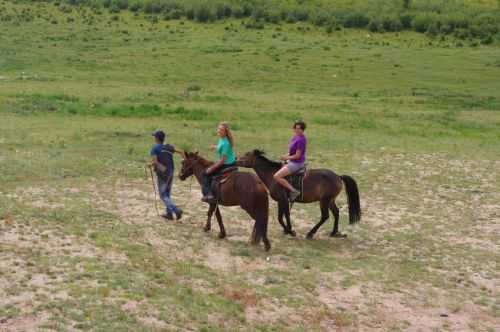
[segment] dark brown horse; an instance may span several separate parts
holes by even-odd
[[[220,228],[219,238],[225,238],[226,234],[221,215],[219,210],[218,205],[229,206],[239,206],[247,212],[255,221],[254,228],[252,234],[252,244],[258,245],[262,239],[267,251],[272,247],[267,237],[267,232],[269,209],[269,202],[267,188],[258,177],[253,174],[246,172],[233,172],[225,179],[224,183],[219,185],[216,194],[218,200],[218,204],[210,204],[208,212],[207,221],[204,230],[208,232],[211,228],[211,219],[214,211]],[[207,160],[195,153],[185,152],[182,164],[182,168],[179,175],[180,179],[184,180],[193,174],[201,185],[202,175],[205,169],[213,165],[213,162]]]
[[[313,169],[307,170],[303,182],[303,197],[296,200],[296,202],[303,203],[320,202],[321,216],[319,223],[314,226],[307,234],[307,238],[311,239],[320,227],[329,217],[329,209],[333,213],[334,219],[334,225],[330,236],[335,237],[345,237],[338,231],[339,219],[339,210],[335,202],[336,198],[342,190],[344,183],[348,199],[349,219],[349,224],[357,223],[361,217],[361,212],[358,188],[354,179],[349,176],[345,175],[340,176],[329,170],[325,169]],[[283,165],[282,163],[269,160],[264,156],[264,152],[260,150],[255,150],[247,153],[238,159],[237,164],[239,166],[253,168],[256,173],[269,189],[271,197],[278,203],[278,221],[282,225],[285,234],[296,235],[292,228],[290,217],[290,207],[287,192],[285,188],[275,182],[273,176]],[[286,226],[283,221],[283,215],[286,219]]]

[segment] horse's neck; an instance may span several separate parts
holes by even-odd
[[[263,181],[268,188],[270,187],[273,181],[273,175],[278,171],[276,168],[276,170],[271,167],[268,167],[258,166],[254,168],[254,170],[262,181]]]
[[[207,168],[214,163],[209,162],[206,162],[207,166],[205,166],[203,162],[197,161],[193,167],[193,172],[199,183],[202,184],[202,181],[203,173],[205,170]]]

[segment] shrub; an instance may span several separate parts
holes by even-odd
[[[129,5],[129,9],[133,12],[137,12],[142,9],[142,3],[138,1],[134,2],[130,4]]]
[[[352,12],[354,13],[350,13],[345,17],[344,26],[347,28],[365,28],[369,23],[369,19],[366,15],[366,14],[359,12]]]
[[[120,8],[115,4],[112,4],[109,8],[110,13],[118,13],[120,12]]]
[[[317,26],[323,26],[328,25],[331,19],[330,18],[330,14],[323,10],[318,9],[314,11],[313,11],[311,15],[310,14],[310,19],[313,24]]]
[[[459,12],[455,12],[445,16],[444,21],[445,24],[449,25],[452,30],[454,30],[460,28],[464,28],[464,29],[468,28],[469,24],[469,19],[466,17],[464,13]]]
[[[403,30],[402,29],[402,24],[399,17],[395,16],[386,16],[382,18],[382,25],[384,30],[387,31],[395,32]]]
[[[70,13],[72,12],[72,8],[70,6],[64,5],[60,5],[58,8],[61,12],[66,13]]]
[[[266,12],[261,8],[257,8],[257,7],[253,9],[251,16],[253,20],[257,21],[261,20],[265,20],[266,18]]]
[[[165,18],[167,19],[171,19],[175,20],[180,19],[183,15],[184,14],[182,10],[178,9],[173,9],[165,14]]]
[[[294,18],[295,21],[307,21],[309,14],[307,10],[301,7],[296,7],[291,10],[288,15],[290,18],[290,16]]]
[[[285,21],[288,23],[296,23],[297,21],[297,20],[293,13],[292,12],[288,12],[286,15],[286,17]]]
[[[160,0],[152,0],[145,2],[144,5],[143,4],[144,12],[148,14],[161,13],[162,9],[162,6]]]
[[[470,36],[469,31],[470,30],[463,29],[459,28],[461,29],[456,29],[454,32],[455,37],[461,40],[465,40],[466,39]]]
[[[243,5],[243,16],[245,17],[249,17],[253,11],[254,8],[253,5],[247,2],[246,1]]]
[[[438,15],[434,13],[419,13],[413,18],[412,22],[412,26],[415,31],[423,33],[428,31],[430,25],[435,22],[438,22]]]
[[[194,20],[195,16],[195,12],[194,8],[190,7],[186,9],[186,18],[189,20]]]
[[[205,5],[202,6],[198,7],[197,7],[194,12],[194,16],[196,21],[201,22],[206,22],[213,21],[215,18],[215,13],[210,10],[212,9]]]
[[[490,13],[484,13],[475,17],[472,22],[470,28],[471,36],[483,39],[496,34],[500,31],[500,19],[495,16],[494,14]]]
[[[112,7],[113,5],[115,6],[121,10],[124,10],[128,8],[129,7],[129,3],[128,0],[113,0],[112,3]]]
[[[251,20],[245,24],[245,27],[248,29],[256,29],[261,30],[259,29],[264,29],[264,23],[260,21],[258,21],[251,19],[253,20]]]
[[[232,16],[236,18],[240,18],[244,17],[244,11],[242,6],[237,6],[239,5],[232,7]]]
[[[368,25],[368,29],[373,32],[380,32],[384,29],[383,28],[382,24],[378,18],[372,18],[369,24]]]
[[[431,22],[428,27],[426,33],[431,36],[433,36],[433,37],[438,35],[440,31],[440,28],[438,22],[434,21],[435,22]]]
[[[272,23],[275,24],[279,23],[281,20],[281,12],[277,10],[272,10],[268,12],[266,18],[265,17],[266,22]]]
[[[493,37],[490,35],[486,37],[481,40],[481,44],[486,45],[492,44],[493,42]]]
[[[440,24],[439,28],[441,33],[446,34],[450,34],[457,29],[464,28],[464,29],[468,28],[469,24],[469,20],[464,14],[460,13],[453,13],[446,15],[442,15],[439,19]]]
[[[215,12],[216,12],[215,14],[218,20],[219,19],[226,18],[226,17],[230,17],[232,13],[231,7],[227,4],[217,4]]]
[[[412,22],[414,17],[415,16],[410,13],[406,12],[400,15],[400,20],[403,29],[411,29],[412,27]]]

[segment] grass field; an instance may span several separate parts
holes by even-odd
[[[34,19],[1,21],[0,42],[0,331],[162,331],[496,331],[500,325],[500,58],[499,45],[484,46],[447,37],[432,38],[413,32],[373,34],[366,31],[346,30],[329,33],[306,23],[267,25],[261,30],[245,29],[245,21],[231,19],[205,24],[178,20],[158,22],[129,12],[93,14],[85,7],[66,13],[51,4],[15,4],[4,0],[0,5],[2,15],[32,15]],[[311,242],[303,237],[319,218],[318,205],[296,205],[291,213],[298,238],[284,237],[276,219],[276,205],[271,205],[270,236],[273,248],[269,253],[249,245],[251,219],[237,208],[222,208],[228,239],[217,240],[217,231],[202,233],[206,207],[199,199],[199,186],[193,181],[175,181],[173,198],[187,213],[182,221],[167,224],[154,215],[151,186],[142,168],[152,142],[149,132],[160,127],[169,133],[169,142],[211,157],[208,147],[215,139],[217,121],[228,120],[235,131],[238,154],[254,148],[264,148],[272,159],[285,151],[292,121],[301,117],[308,123],[309,167],[327,167],[356,178],[360,187],[363,215],[360,225],[348,227],[345,194],[341,198],[341,230],[349,234],[346,239],[330,239],[331,221],[324,225]]]

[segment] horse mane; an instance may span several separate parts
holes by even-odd
[[[195,153],[190,152],[186,152],[186,154],[188,157],[191,156],[198,160],[203,167],[208,167],[214,164],[214,162],[208,160],[199,155],[196,151]]]
[[[269,159],[265,156],[265,152],[264,150],[256,149],[253,152],[258,159],[265,162],[266,164],[266,166],[280,168],[284,165],[281,162],[273,161]]]

